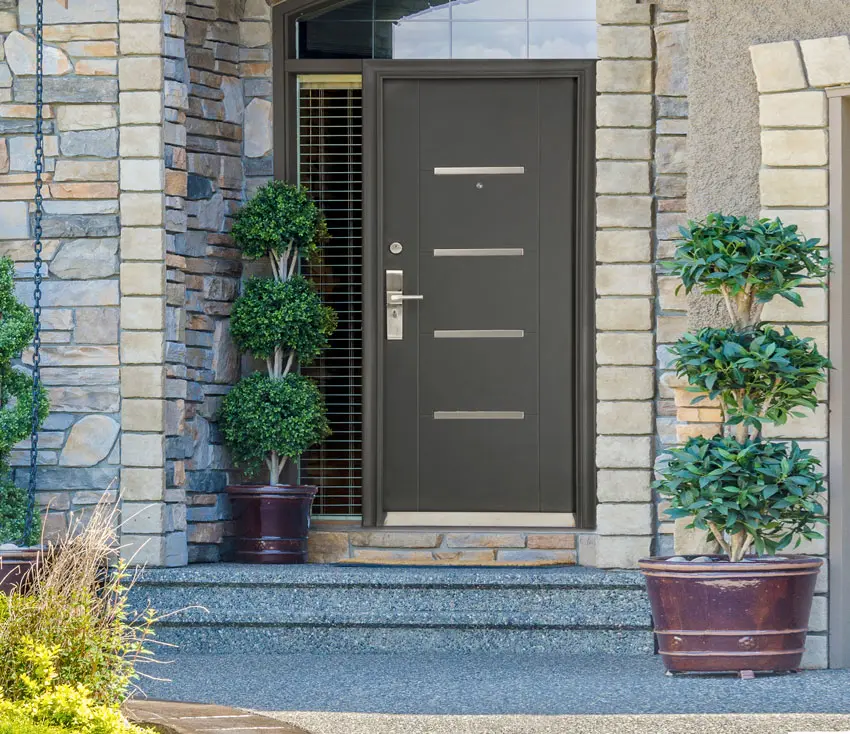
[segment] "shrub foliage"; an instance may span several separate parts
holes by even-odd
[[[298,366],[309,364],[319,357],[337,326],[336,316],[332,309],[323,305],[319,294],[311,282],[295,271],[300,259],[317,260],[319,245],[328,239],[327,225],[320,211],[304,189],[275,181],[261,189],[237,215],[233,230],[234,238],[249,259],[257,259],[268,256],[273,278],[254,278],[248,281],[232,312],[231,332],[239,350],[266,361],[268,375],[256,374],[244,379],[223,399],[219,420],[223,434],[235,461],[252,474],[267,466],[271,484],[277,485],[283,470],[290,461],[297,461],[305,451],[329,434],[324,402],[318,389],[311,381],[297,373]]]
[[[235,242],[242,250],[246,257],[252,260],[259,260],[271,254],[279,258],[287,254],[289,250],[299,253],[303,258],[312,259],[317,255],[319,247],[329,238],[326,222],[321,212],[311,200],[306,189],[297,187],[278,181],[274,181],[259,189],[254,197],[235,215],[232,233]]]
[[[234,460],[250,473],[258,471],[271,452],[297,461],[307,449],[329,434],[322,395],[314,383],[298,373],[291,373],[278,379],[261,373],[256,373],[241,381],[223,400],[220,416],[220,426],[224,437],[230,447]]]
[[[670,461],[661,473],[660,495],[672,503],[668,513],[672,518],[692,517],[694,527],[713,532],[719,541],[725,534],[732,537],[745,537],[743,553],[752,546],[759,553],[772,553],[786,548],[795,540],[821,538],[814,525],[826,518],[818,498],[824,487],[819,460],[796,444],[747,440],[742,444],[732,437],[693,438],[682,448],[672,450]]]
[[[796,225],[786,225],[780,219],[751,221],[745,217],[736,217],[715,213],[709,215],[704,222],[690,222],[688,227],[679,228],[683,239],[677,246],[675,255],[666,271],[681,278],[683,287],[688,294],[696,287],[709,294],[723,295],[734,326],[746,326],[759,322],[763,305],[778,295],[801,307],[803,301],[795,290],[807,279],[825,278],[831,263],[818,247],[820,240],[803,237]]]
[[[297,354],[300,364],[305,365],[315,360],[328,345],[328,338],[336,328],[336,315],[332,309],[323,305],[313,285],[301,275],[295,275],[285,282],[264,278],[252,278],[247,282],[243,294],[235,304],[231,317],[231,332],[235,343],[240,351],[253,354],[256,358],[269,359],[281,347]]]
[[[0,598],[0,718],[65,727],[79,734],[120,734],[141,731],[128,725],[120,713],[120,706],[128,697],[138,676],[135,662],[148,659],[155,615],[151,610],[133,611],[128,601],[132,579],[119,555],[116,510],[103,503],[97,506],[86,524],[70,528],[64,538],[44,551],[26,593]]]
[[[711,438],[693,437],[681,448],[672,450],[653,487],[670,502],[669,515],[674,518],[691,517],[690,527],[707,530],[734,562],[749,552],[774,553],[802,540],[821,537],[814,528],[826,518],[817,498],[824,486],[818,460],[795,442],[785,443],[762,440],[765,424],[784,425],[790,416],[804,417],[802,410],[815,410],[818,403],[817,389],[825,380],[831,362],[819,352],[813,339],[796,337],[788,327],[779,330],[761,322],[764,305],[779,295],[800,307],[803,301],[795,289],[807,279],[825,278],[831,262],[818,248],[818,240],[804,238],[795,226],[776,220],[751,221],[746,218],[711,213],[704,222],[690,222],[667,270],[679,276],[687,293],[696,288],[723,298],[731,324],[730,328],[708,328],[684,335],[671,349],[677,373],[688,380],[695,404],[707,398],[718,400],[724,416],[724,434]]]
[[[14,293],[14,264],[9,258],[0,258],[0,544],[22,542],[26,545],[36,545],[40,535],[37,518],[28,537],[24,538],[27,503],[26,491],[9,480],[9,455],[14,445],[30,436],[32,430],[33,394],[33,380],[30,375],[14,367],[12,363],[31,342],[34,336],[34,316],[30,309],[18,301]],[[46,392],[42,389],[37,396],[40,422],[46,418],[48,411]]]
[[[720,400],[729,425],[743,425],[761,432],[764,423],[785,424],[789,415],[804,416],[794,408],[816,409],[818,400],[816,392],[819,385],[826,382],[825,370],[831,366],[830,361],[819,352],[813,339],[796,337],[787,326],[781,332],[768,325],[761,325],[751,330],[720,329],[706,328],[695,334],[687,333],[671,349],[678,374],[688,380],[694,391],[700,393],[697,402],[707,397]]]

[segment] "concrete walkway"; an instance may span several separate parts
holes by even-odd
[[[800,715],[698,715],[662,716],[560,716],[556,717],[524,716],[475,717],[467,716],[393,716],[350,714],[330,714],[277,712],[268,715],[287,723],[294,723],[314,734],[710,734],[717,732],[724,734],[789,734],[793,732],[829,732],[850,731],[850,716]]]
[[[151,698],[221,704],[269,712],[286,712],[461,716],[528,716],[674,714],[850,714],[850,670],[809,672],[743,681],[733,677],[665,677],[660,660],[651,656],[576,656],[547,654],[519,656],[444,654],[417,655],[412,650],[410,655],[208,655],[177,655],[173,664],[147,671],[173,682],[147,682],[142,686]],[[408,731],[398,720],[393,728],[379,728],[367,719],[356,719],[335,731],[402,734]],[[429,731],[485,732],[566,731],[558,728],[515,729],[484,728],[426,729],[412,720],[410,732]],[[289,719],[318,734],[333,731],[325,727],[320,723]],[[814,731],[850,730],[850,715],[838,726],[817,725]],[[764,731],[797,731],[794,727]],[[711,728],[697,728],[694,732],[709,732]]]

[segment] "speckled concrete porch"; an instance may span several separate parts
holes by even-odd
[[[412,649],[405,654],[176,655],[174,664],[150,672],[173,679],[171,683],[148,681],[143,687],[152,698],[215,703],[264,711],[451,716],[554,716],[694,714],[850,714],[850,670],[816,671],[744,681],[731,677],[666,677],[659,659],[649,655],[614,655],[420,653]],[[400,734],[408,729],[363,729],[351,726],[316,731],[360,732]],[[508,732],[512,729],[458,729],[457,731]],[[300,725],[312,732],[316,728],[305,719]],[[850,715],[841,722],[844,729],[850,731]],[[709,732],[714,727],[683,731]],[[837,730],[822,726],[813,731]],[[798,731],[793,728],[764,731]],[[428,732],[456,730],[437,728]],[[518,728],[518,732],[539,730]],[[540,732],[561,730],[541,728]]]

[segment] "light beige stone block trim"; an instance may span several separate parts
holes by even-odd
[[[597,22],[601,25],[620,25],[629,24],[648,25],[651,21],[651,8],[649,3],[643,4],[634,3],[629,0],[597,0],[596,5]]]
[[[763,163],[768,166],[785,167],[827,166],[828,161],[828,139],[826,130],[793,129],[781,130],[763,130],[762,135]]]
[[[597,35],[598,55],[603,58],[620,59],[651,59],[653,55],[652,33],[649,26],[603,26],[599,27]]]
[[[635,568],[639,560],[649,556],[652,539],[648,533],[644,536],[616,536],[598,535],[595,544],[595,565],[600,568],[614,569],[619,568]]]
[[[602,402],[597,403],[597,432],[601,435],[651,435],[654,431],[653,420],[654,416],[652,403],[648,401],[636,402],[632,401],[618,402]]]
[[[614,161],[599,161],[597,165],[597,193],[606,194],[650,194],[650,168],[648,162]]]
[[[602,94],[597,97],[597,124],[599,129],[611,127],[620,128],[651,128],[653,124],[653,99],[651,94]]]
[[[597,91],[601,93],[648,93],[652,91],[653,83],[653,65],[652,61],[603,59],[598,62],[597,69]]]
[[[165,303],[163,298],[157,297],[134,297],[127,296],[121,298],[121,323],[123,328],[134,330],[162,330],[164,326],[165,310]]]
[[[598,436],[596,461],[598,469],[652,469],[653,438],[649,436],[641,436],[637,437],[629,436],[622,437]]]
[[[120,282],[122,294],[130,296],[143,295],[163,295],[165,291],[165,264],[160,262],[123,262],[120,269]]]
[[[652,505],[648,503],[635,504],[631,503],[619,503],[615,504],[600,504],[597,509],[597,531],[600,536],[622,536],[651,535],[652,523],[651,515]]]
[[[597,362],[601,365],[621,365],[652,366],[655,362],[655,353],[654,338],[652,332],[598,332],[596,339]]]
[[[164,401],[160,399],[130,399],[124,398],[121,405],[121,422],[124,430],[136,432],[162,432],[164,428]]]
[[[756,45],[750,49],[752,60],[755,70],[759,92],[763,93],[801,90],[808,87],[799,50],[796,42],[792,41]]]
[[[652,495],[651,485],[652,477],[652,472],[647,470],[622,469],[617,470],[602,469],[597,472],[598,500],[601,503],[628,502],[650,502]]]
[[[828,171],[824,169],[805,168],[793,169],[771,168],[763,168],[760,173],[761,196],[763,205],[780,207],[787,206],[816,207],[825,207],[829,204],[828,181]]]
[[[759,215],[766,218],[778,218],[785,222],[797,224],[802,234],[809,238],[816,238],[820,240],[821,245],[827,245],[829,241],[829,234],[830,221],[828,209],[782,209],[764,208]]]
[[[163,364],[165,351],[162,332],[158,331],[121,331],[121,360],[123,365],[133,365],[146,364],[159,365]]]
[[[761,95],[759,100],[760,124],[762,128],[825,128],[827,124],[827,101],[825,92],[818,90],[812,90],[790,93]]]
[[[615,366],[600,366],[597,370],[597,397],[598,401],[611,400],[650,400],[654,397],[655,387],[655,380],[654,369],[647,367]]]
[[[598,128],[596,135],[597,147],[596,154],[598,160],[634,160],[649,161],[652,157],[652,134],[650,129],[623,127],[613,127],[609,128]]]
[[[164,435],[156,433],[144,433],[144,434],[124,432],[121,438],[122,464],[126,467],[147,467],[151,468],[164,467],[165,454],[164,447]]]
[[[155,502],[163,500],[165,492],[165,478],[163,470],[145,468],[125,467],[122,473],[122,486],[124,499],[131,502],[142,501]]]
[[[122,543],[127,546],[126,556],[137,552],[134,562],[156,566],[182,562],[177,540],[185,543],[185,520],[175,524],[174,517],[185,516],[185,509],[174,505],[186,499],[166,493],[165,466],[165,234],[164,100],[164,9],[162,0],[119,0],[118,104],[120,175],[120,312],[121,394],[122,519],[124,523]]]
[[[120,249],[122,261],[146,261],[163,262],[165,257],[165,230],[161,227],[125,227],[121,228]]]
[[[123,398],[164,398],[165,369],[160,364],[149,366],[126,365],[121,368],[121,393]]]
[[[160,193],[122,193],[120,197],[121,217],[121,226],[161,226],[164,222],[164,196]]]
[[[653,272],[651,265],[629,264],[605,264],[596,266],[596,287],[598,295],[639,295],[652,296],[653,286],[652,278]]]
[[[846,35],[836,37],[806,40],[800,42],[808,76],[810,87],[824,87],[835,86],[850,83],[850,40]]]

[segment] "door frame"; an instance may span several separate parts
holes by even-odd
[[[596,60],[435,60],[427,61],[299,60],[295,58],[295,19],[306,9],[332,5],[335,0],[288,0],[272,7],[273,43],[273,106],[275,119],[284,123],[273,126],[275,178],[294,182],[297,176],[297,78],[299,74],[347,73],[363,75],[363,330],[362,523],[364,527],[382,527],[383,405],[383,349],[382,334],[383,292],[381,264],[378,248],[381,185],[378,160],[380,136],[378,111],[366,102],[378,93],[382,79],[513,78],[573,78],[577,80],[576,219],[577,234],[575,331],[577,360],[575,387],[577,411],[574,433],[576,440],[576,526],[587,531],[596,528],[595,416],[596,412],[595,355],[595,216]]]
[[[828,546],[829,600],[829,665],[833,668],[850,668],[850,539],[850,498],[847,493],[848,474],[846,457],[850,449],[850,342],[846,332],[850,319],[850,260],[846,245],[850,232],[850,177],[850,87],[840,87],[827,92],[829,108],[830,174],[830,221],[829,254],[834,264],[829,283],[829,355],[836,369],[829,374],[829,422],[828,445],[829,509]]]
[[[571,78],[577,80],[576,213],[576,295],[574,332],[576,336],[575,425],[576,459],[575,463],[576,523],[583,530],[595,526],[595,320],[594,316],[595,142],[595,62],[591,60],[574,61],[548,60],[416,60],[374,60],[363,63],[363,134],[364,348],[364,414],[363,525],[383,526],[383,425],[384,343],[381,325],[384,303],[381,250],[383,213],[383,164],[382,93],[384,80],[463,79],[518,79]]]

